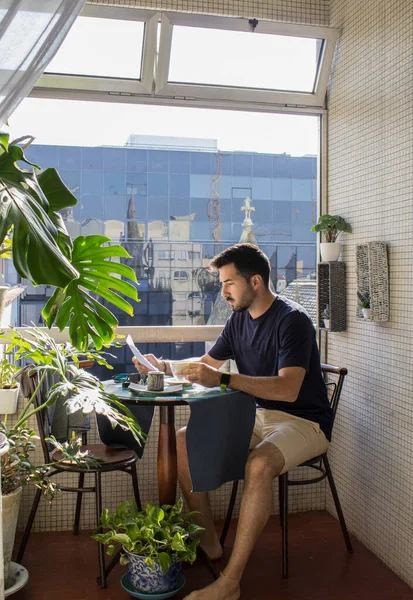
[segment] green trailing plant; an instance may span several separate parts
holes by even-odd
[[[340,216],[336,215],[322,214],[319,218],[317,224],[313,225],[310,231],[317,232],[321,232],[325,237],[326,242],[331,243],[335,243],[338,237],[341,232],[352,233],[352,228],[350,224],[346,222],[344,218]]]
[[[135,271],[118,260],[131,257],[121,245],[110,245],[110,238],[100,235],[80,236],[72,240],[67,230],[60,211],[77,205],[77,199],[63,182],[55,168],[43,169],[27,160],[23,151],[34,139],[28,136],[10,142],[8,133],[0,132],[0,255],[6,256],[11,252],[13,263],[19,275],[35,285],[50,285],[56,288],[43,310],[42,315],[48,327],[55,325],[61,330],[68,325],[71,342],[77,348],[85,351],[91,339],[97,349],[112,341],[118,321],[111,311],[98,300],[97,296],[133,316],[133,307],[124,297],[138,302]],[[22,169],[16,161],[26,163],[31,169]]]
[[[359,291],[357,292],[358,302],[361,309],[369,309],[370,307],[370,295],[369,291],[361,292],[363,291]]]
[[[196,512],[183,513],[183,503],[181,498],[175,505],[164,505],[160,508],[148,503],[143,511],[139,511],[134,501],[127,501],[121,504],[114,513],[104,508],[101,517],[101,526],[107,531],[91,536],[96,540],[107,546],[107,554],[113,555],[116,544],[120,544],[122,549],[121,564],[129,563],[128,554],[142,556],[150,567],[154,567],[155,562],[159,563],[164,574],[168,571],[173,559],[192,564],[196,558],[196,550],[199,543],[198,536],[205,530],[193,522]]]
[[[331,316],[330,308],[328,304],[327,304],[324,309],[321,316],[323,318],[321,319],[330,320]]]
[[[36,443],[39,438],[35,431],[24,423],[18,426],[7,427],[6,423],[0,422],[0,432],[6,435],[9,445],[9,452],[1,458],[1,488],[2,496],[16,491],[20,487],[32,484],[42,491],[44,497],[51,503],[60,487],[47,476],[51,470],[60,463],[69,461],[85,468],[95,467],[100,461],[88,452],[81,451],[81,439],[73,436],[71,440],[64,444],[60,444],[53,438],[47,439],[54,447],[62,452],[62,458],[58,461],[54,461],[49,464],[35,465],[32,461],[31,456],[36,449]]]
[[[10,362],[5,358],[0,361],[0,389],[12,389],[17,388],[18,384],[15,377],[19,370],[20,369]]]
[[[31,363],[26,367],[28,376],[35,377],[34,391],[26,401],[20,413],[9,427],[6,422],[0,422],[0,431],[5,434],[9,442],[10,452],[2,458],[1,474],[3,494],[30,482],[41,489],[50,500],[56,491],[56,486],[49,481],[47,474],[56,461],[48,465],[34,466],[30,459],[30,454],[35,448],[36,434],[28,425],[28,420],[38,412],[51,407],[57,402],[64,402],[68,414],[80,411],[84,414],[95,412],[106,416],[114,427],[119,425],[122,429],[130,431],[139,444],[145,437],[139,424],[128,408],[113,395],[107,393],[99,379],[79,366],[79,361],[85,358],[94,360],[111,368],[105,359],[109,352],[100,352],[93,348],[82,352],[69,343],[57,343],[42,329],[35,326],[24,330],[24,336],[12,327],[5,334],[0,336],[0,340],[7,345],[6,353],[13,353],[15,360]],[[46,439],[50,444],[62,452],[62,459],[81,464],[87,468],[97,465],[96,458],[82,451],[80,439],[73,436],[67,443],[61,444],[53,438]],[[44,383],[47,374],[52,375],[55,382],[46,390],[44,403],[36,407],[35,400]]]

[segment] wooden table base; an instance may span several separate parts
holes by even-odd
[[[160,406],[160,424],[158,444],[158,454],[157,469],[159,496],[159,503],[161,507],[164,504],[174,504],[176,500],[177,472],[177,459],[176,440],[174,412],[174,406]]]

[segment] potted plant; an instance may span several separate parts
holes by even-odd
[[[91,338],[97,350],[114,339],[114,329],[119,324],[113,313],[94,296],[99,297],[133,316],[133,307],[122,296],[138,301],[135,271],[119,260],[131,258],[127,251],[120,245],[110,245],[110,238],[100,235],[80,236],[72,240],[67,230],[60,212],[77,204],[77,199],[63,182],[55,169],[49,168],[44,170],[25,159],[24,150],[34,139],[30,135],[10,142],[8,133],[0,132],[0,258],[11,256],[17,273],[35,285],[46,284],[56,289],[41,312],[48,328],[54,325],[61,330],[70,324],[69,335],[73,345],[78,349],[86,350]],[[17,162],[28,164],[32,169],[22,169]]]
[[[35,432],[28,424],[28,420],[38,412],[60,401],[65,402],[67,413],[72,413],[81,410],[86,413],[93,411],[106,415],[114,426],[118,425],[131,432],[138,441],[144,439],[139,425],[132,414],[116,397],[106,393],[101,382],[94,376],[79,367],[79,360],[84,358],[94,360],[112,369],[105,360],[105,352],[92,349],[82,353],[69,343],[57,344],[45,331],[33,326],[22,334],[12,328],[0,337],[2,341],[8,343],[7,352],[14,352],[15,360],[30,361],[27,371],[30,376],[37,375],[37,385],[32,395],[26,399],[21,412],[9,425],[7,417],[0,422],[0,432],[6,436],[10,448],[8,454],[1,458],[1,470],[2,512],[5,567],[5,582],[7,577],[16,529],[22,486],[32,484],[43,491],[44,495],[51,501],[57,489],[47,476],[54,463],[39,466],[32,463],[30,456],[35,449],[38,438]],[[74,437],[69,443],[63,445],[52,439],[46,440],[62,452],[63,456],[62,460],[68,460],[86,465],[96,463],[96,459],[80,450],[81,442]],[[48,373],[53,375],[56,381],[48,390],[44,404],[35,407],[34,401]]]
[[[17,409],[18,396],[20,388],[20,384],[16,381],[15,376],[19,370],[19,368],[5,358],[0,361],[0,414],[14,414]]]
[[[364,319],[369,320],[371,319],[371,314],[370,295],[369,291],[360,291],[360,289],[357,293],[359,306],[360,306],[362,314]]]
[[[324,327],[327,329],[330,329],[330,320],[331,316],[330,309],[329,305],[327,304],[322,312],[321,317],[322,318],[324,323]]]
[[[196,558],[196,550],[199,543],[198,536],[205,530],[193,522],[195,512],[183,514],[183,502],[181,498],[175,505],[164,505],[160,508],[148,503],[143,511],[139,511],[134,501],[127,501],[121,504],[113,514],[106,508],[101,514],[101,524],[105,531],[92,537],[107,546],[107,554],[112,555],[115,550],[115,544],[120,544],[122,553],[120,562],[128,565],[128,576],[131,584],[137,591],[149,594],[160,593],[177,589],[182,583],[181,567],[183,562],[193,563]]]
[[[320,248],[322,261],[326,262],[330,262],[338,260],[340,253],[340,243],[336,241],[341,232],[352,233],[352,229],[351,225],[347,223],[343,217],[337,215],[323,214],[319,218],[317,223],[310,230],[314,232],[320,232],[324,234],[325,242],[320,243]]]

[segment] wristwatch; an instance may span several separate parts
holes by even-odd
[[[223,372],[221,376],[220,383],[220,387],[222,391],[226,391],[227,387],[229,386],[231,377],[229,373],[227,372]]]

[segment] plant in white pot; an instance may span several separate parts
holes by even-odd
[[[327,304],[322,312],[321,317],[323,320],[325,329],[330,329],[330,324],[331,314],[329,305]]]
[[[320,247],[321,257],[323,262],[332,262],[338,260],[340,253],[340,243],[336,241],[341,232],[352,233],[352,229],[351,225],[347,223],[343,217],[336,215],[322,214],[319,218],[317,223],[310,230],[314,232],[321,232],[324,236],[325,242],[320,243]]]
[[[205,530],[193,522],[196,512],[183,514],[183,502],[180,498],[175,505],[164,505],[160,508],[149,503],[144,510],[139,511],[134,501],[127,501],[121,504],[113,514],[107,508],[102,512],[101,523],[106,532],[92,536],[96,540],[107,546],[107,554],[112,555],[115,551],[115,544],[120,544],[122,553],[120,563],[129,565],[126,576],[136,591],[149,594],[162,593],[174,590],[178,591],[183,584],[181,569],[183,561],[192,564],[195,560],[199,541],[198,536]],[[127,584],[122,578],[122,583],[126,588]]]
[[[20,387],[19,383],[16,381],[15,376],[20,369],[10,362],[5,358],[0,360],[0,415],[10,415],[15,413],[17,409],[18,398]]]
[[[359,290],[357,293],[358,298],[358,302],[364,319],[366,320],[370,320],[371,318],[371,304],[370,295],[369,291],[365,291],[363,292]]]

